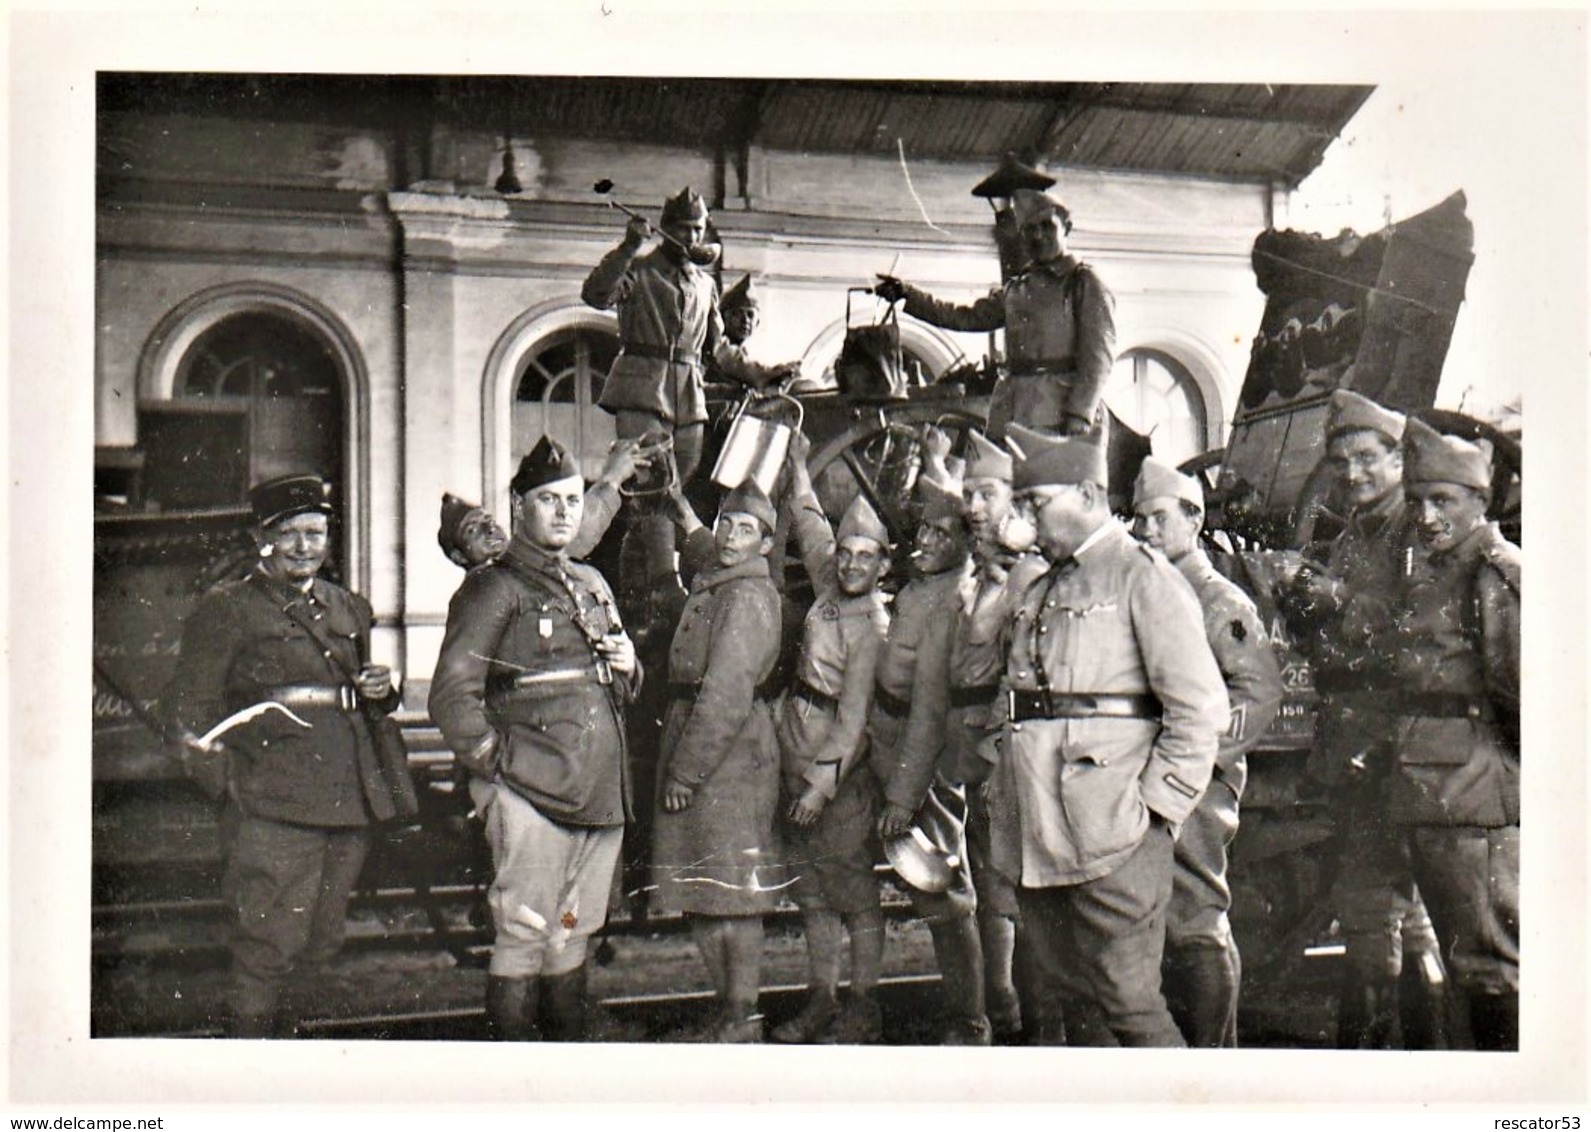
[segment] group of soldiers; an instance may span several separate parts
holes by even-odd
[[[1150,457],[1133,483],[1133,530],[1110,511],[1099,399],[1113,350],[1110,292],[1065,248],[1071,219],[1042,174],[1009,161],[981,190],[995,203],[1003,284],[989,299],[958,308],[888,276],[875,289],[917,317],[958,329],[1005,327],[1010,358],[989,423],[960,456],[931,436],[908,557],[863,496],[830,517],[813,488],[800,435],[772,491],[750,479],[724,494],[707,526],[685,491],[703,446],[705,367],[758,388],[789,380],[795,367],[757,366],[744,352],[756,316],[727,319],[703,254],[708,210],[688,188],[663,207],[661,247],[641,255],[650,228],[639,220],[585,282],[586,301],[618,308],[622,349],[601,395],[620,436],[594,483],[556,438],[542,437],[510,482],[510,532],[479,506],[445,496],[439,543],[468,572],[451,602],[428,709],[461,767],[494,864],[486,1016],[497,1038],[579,1040],[588,1034],[586,976],[592,937],[605,923],[627,827],[646,829],[653,906],[684,912],[719,1003],[708,1041],[869,1042],[881,1038],[876,990],[885,942],[876,862],[916,853],[926,872],[897,868],[914,910],[932,933],[946,1042],[1235,1046],[1240,969],[1227,871],[1249,751],[1274,719],[1282,693],[1276,658],[1251,598],[1217,571],[1199,543],[1205,504],[1200,482]],[[1428,908],[1427,938],[1458,985],[1477,1047],[1517,1044],[1518,552],[1486,520],[1492,472],[1486,450],[1339,390],[1327,426],[1327,454],[1354,512],[1326,563],[1298,571],[1286,605],[1311,644],[1324,703],[1316,769],[1351,836],[1339,884],[1360,1028],[1370,1030],[1399,979],[1399,945]],[[226,894],[235,912],[232,1033],[257,1036],[292,1032],[294,984],[337,951],[349,894],[380,811],[369,751],[373,721],[398,703],[387,672],[368,662],[369,605],[323,579],[329,504],[317,477],[297,475],[255,487],[259,567],[206,597],[188,623],[171,705],[190,736],[248,703],[284,704],[211,744],[190,739],[188,759],[209,768],[225,805]],[[801,909],[811,977],[801,1012],[765,1035],[758,1004],[764,915],[788,895]],[[785,602],[770,563],[791,531],[814,591],[790,670],[780,665]],[[581,561],[615,521],[625,526],[624,580],[646,593],[679,592],[635,621],[603,573]],[[674,465],[650,504],[622,503],[617,487],[648,462]]]

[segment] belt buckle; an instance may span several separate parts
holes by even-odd
[[[1016,706],[1016,690],[1013,688],[1007,688],[1008,714],[1008,719],[1013,722],[1016,722],[1017,711]]]
[[[357,705],[357,691],[352,685],[338,685],[338,706],[345,711],[352,711]]]
[[[611,685],[613,682],[613,672],[610,664],[606,659],[598,658],[595,662],[595,666],[598,682],[603,685]]]

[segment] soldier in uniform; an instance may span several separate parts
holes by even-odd
[[[329,549],[329,487],[316,475],[290,475],[259,484],[250,492],[260,562],[247,578],[219,586],[203,598],[188,618],[168,703],[183,733],[202,733],[239,710],[268,701],[284,706],[309,725],[308,729],[274,709],[226,734],[224,744],[194,751],[191,757],[217,764],[225,790],[223,894],[233,916],[229,944],[232,962],[229,1034],[241,1037],[291,1037],[297,1013],[288,993],[336,954],[343,942],[348,901],[366,855],[372,823],[396,817],[365,713],[393,711],[399,701],[386,668],[367,664],[371,611],[367,601],[318,576]]]
[[[647,255],[638,254],[652,229],[647,220],[631,219],[622,242],[599,262],[582,285],[582,300],[598,310],[618,309],[621,349],[608,374],[598,403],[614,415],[619,438],[638,438],[662,435],[671,438],[673,459],[681,483],[689,482],[701,458],[707,414],[704,380],[705,359],[712,358],[720,371],[751,386],[766,382],[761,369],[750,369],[743,348],[726,343],[714,278],[697,260],[712,261],[706,239],[710,214],[701,195],[688,186],[664,203],[661,218],[662,244]],[[636,519],[641,550],[626,553],[626,575],[631,574],[633,559],[645,558],[633,579],[642,594],[674,579],[674,527],[665,513],[656,508]]]
[[[778,514],[766,495],[750,479],[726,495],[710,537],[676,495],[687,537],[681,560],[692,586],[669,652],[668,701],[660,752],[652,861],[657,904],[686,913],[722,1009],[712,1037],[721,1042],[760,1042],[762,1022],[758,1009],[764,914],[774,907],[782,886],[776,828],[780,765],[771,706],[775,692],[771,680],[780,646],[780,601],[768,568]]]
[[[1087,438],[1053,439],[1013,424],[1010,440],[1019,451],[1012,484],[1051,568],[1023,594],[1014,618],[1005,677],[1007,723],[991,801],[994,864],[1016,882],[1025,944],[1032,948],[1043,985],[1032,1004],[1038,1041],[1051,1045],[1065,1036],[1055,1008],[1066,992],[1079,988],[1122,1046],[1185,1046],[1161,992],[1161,970],[1173,884],[1174,840],[1208,786],[1230,710],[1220,672],[1206,640],[1202,615],[1189,585],[1158,551],[1138,544],[1108,510],[1105,449]]]
[[[1101,420],[1101,393],[1110,375],[1115,349],[1113,297],[1091,267],[1067,253],[1066,237],[1072,229],[1068,209],[1048,194],[1027,188],[1012,189],[1011,207],[1028,261],[1025,267],[989,295],[968,306],[945,302],[892,276],[882,276],[874,291],[888,302],[905,301],[905,312],[933,325],[956,331],[1006,330],[1009,371],[995,386],[990,405],[988,435],[998,440],[1011,420],[1039,430],[1077,436],[1093,431]]]
[[[1478,1050],[1518,1049],[1520,551],[1485,519],[1493,485],[1489,447],[1438,434],[1418,420],[1409,420],[1403,439],[1403,477],[1415,531],[1429,554],[1414,560],[1399,594],[1394,661],[1396,689],[1391,695],[1396,766],[1390,793],[1390,814],[1409,848],[1413,869],[1456,983],[1467,1003],[1471,1036]]]
[[[881,1012],[874,993],[880,972],[884,937],[874,826],[880,806],[879,785],[863,759],[876,665],[887,633],[889,613],[877,583],[890,566],[888,532],[863,495],[857,495],[834,531],[823,511],[807,474],[804,437],[788,458],[793,482],[785,503],[817,596],[805,618],[793,683],[778,712],[777,730],[782,762],[785,856],[795,876],[793,896],[801,909],[810,969],[808,997],[800,1014],[772,1032],[775,1042],[876,1043],[881,1033]],[[842,1010],[838,1000],[842,927],[850,937],[851,990]]]
[[[1231,711],[1231,724],[1221,736],[1210,786],[1181,829],[1176,844],[1173,894],[1167,918],[1167,939],[1162,971],[1167,1004],[1191,1047],[1235,1048],[1241,960],[1229,919],[1228,852],[1238,830],[1239,806],[1247,776],[1246,755],[1275,720],[1282,698],[1281,674],[1254,603],[1238,586],[1217,571],[1197,541],[1204,519],[1204,495],[1199,481],[1152,457],[1145,459],[1134,485],[1135,534],[1167,557],[1193,588],[1203,612],[1205,634],[1225,682]]]
[[[723,294],[718,305],[724,325],[723,340],[708,358],[708,380],[725,380],[761,389],[792,379],[799,375],[799,363],[793,362],[776,365],[763,365],[752,360],[746,350],[746,343],[760,325],[762,297],[750,274]]]
[[[1345,527],[1334,540],[1324,569],[1306,566],[1281,597],[1309,650],[1315,686],[1321,697],[1315,741],[1307,765],[1309,777],[1326,785],[1341,845],[1333,894],[1345,940],[1346,957],[1337,1035],[1340,1048],[1389,1048],[1399,1027],[1406,1048],[1431,1048],[1439,1044],[1444,1011],[1439,950],[1402,844],[1385,819],[1384,793],[1390,769],[1386,745],[1394,717],[1387,709],[1384,691],[1391,678],[1391,625],[1406,561],[1421,555],[1403,496],[1401,442],[1406,418],[1348,390],[1333,392],[1326,422],[1327,461],[1349,511]]]
[[[926,488],[913,558],[917,576],[898,593],[883,653],[878,662],[869,726],[869,764],[882,789],[883,804],[877,827],[883,840],[908,835],[914,824],[939,848],[965,862],[966,789],[953,778],[952,751],[946,741],[949,695],[951,631],[960,605],[959,592],[969,552],[969,535],[960,499],[931,483]],[[989,1045],[992,1037],[984,1000],[981,946],[975,917],[976,897],[967,869],[957,868],[953,884],[944,892],[929,893],[907,885],[914,910],[929,924],[940,974],[946,1019],[943,1044]]]
[[[1017,599],[1048,566],[1033,548],[1034,529],[1012,511],[1012,455],[975,431],[968,433],[970,451],[961,476],[960,491],[972,541],[972,560],[959,588],[959,603],[951,636],[947,740],[954,769],[950,777],[967,785],[967,861],[976,894],[986,1005],[995,1038],[1011,1039],[1023,1029],[1018,987],[1030,981],[1013,969],[1018,960],[1018,908],[1014,885],[992,865],[990,819],[984,787],[992,771],[990,738],[999,728],[995,707],[1009,643],[1009,625]]]
[[[585,1003],[587,940],[603,926],[629,805],[625,758],[625,706],[641,679],[633,645],[620,623],[612,593],[596,569],[569,560],[565,551],[580,529],[584,483],[572,454],[546,436],[523,458],[510,487],[515,534],[497,561],[469,572],[453,599],[429,697],[429,712],[455,755],[471,774],[469,793],[485,823],[495,871],[488,897],[496,933],[486,989],[486,1016],[498,1040],[583,1040],[586,1028]]]

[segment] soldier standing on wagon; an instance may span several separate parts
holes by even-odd
[[[1005,328],[1009,371],[995,386],[990,405],[988,435],[998,441],[1011,421],[1045,432],[1082,436],[1096,429],[1102,421],[1101,394],[1111,372],[1115,351],[1114,298],[1093,269],[1067,252],[1066,237],[1072,228],[1069,211],[1049,194],[1027,188],[1012,189],[1011,207],[1028,261],[1025,267],[989,295],[969,305],[956,305],[939,299],[892,276],[881,276],[874,292],[889,302],[905,301],[906,313],[938,327],[958,331],[989,331]]]
[[[545,436],[523,459],[510,487],[515,529],[509,547],[496,561],[470,571],[453,599],[429,698],[429,711],[456,757],[471,773],[469,793],[486,826],[495,874],[488,896],[496,933],[486,991],[487,1020],[498,1040],[584,1039],[587,942],[603,925],[629,807],[623,710],[642,678],[633,645],[620,623],[611,591],[596,569],[568,559],[566,549],[580,529],[584,483],[572,453]]]
[[[789,463],[793,482],[786,503],[817,596],[805,618],[793,685],[781,705],[777,726],[783,769],[782,805],[786,859],[797,877],[792,894],[801,910],[810,970],[808,997],[800,1014],[772,1032],[775,1041],[790,1043],[820,1041],[850,1044],[878,1041],[882,1015],[874,992],[880,975],[884,936],[874,830],[880,804],[878,781],[863,759],[875,671],[890,618],[878,582],[890,567],[888,531],[861,493],[856,496],[834,531],[823,512],[806,469],[805,437],[794,443]],[[851,992],[842,1009],[838,1001],[842,928],[850,934]]]
[[[1456,983],[1468,1006],[1470,1036],[1478,1050],[1518,1049],[1519,909],[1519,839],[1520,551],[1485,517],[1493,489],[1490,449],[1433,430],[1411,419],[1403,436],[1403,477],[1414,527],[1428,554],[1415,560],[1401,588],[1396,620],[1395,691],[1390,693],[1396,766],[1389,796],[1390,816],[1408,847],[1413,868]]]
[[[1384,693],[1391,680],[1392,625],[1407,561],[1423,556],[1404,497],[1401,442],[1407,419],[1351,391],[1333,392],[1326,424],[1327,461],[1350,511],[1343,531],[1334,539],[1324,570],[1305,568],[1281,596],[1309,649],[1315,687],[1322,697],[1307,774],[1328,787],[1342,847],[1333,894],[1347,949],[1337,1037],[1340,1048],[1387,1048],[1400,1021],[1406,1048],[1430,1048],[1438,1042],[1444,1009],[1437,942],[1414,882],[1405,847],[1385,820],[1384,796],[1390,771],[1387,744],[1394,718]]]
[[[1231,712],[1231,726],[1221,735],[1211,785],[1181,828],[1176,845],[1173,895],[1167,918],[1167,947],[1162,969],[1167,1003],[1191,1047],[1237,1047],[1236,1023],[1242,963],[1229,918],[1231,892],[1228,877],[1228,852],[1238,830],[1239,806],[1247,777],[1246,754],[1263,737],[1277,715],[1282,697],[1281,674],[1254,603],[1238,586],[1217,571],[1197,542],[1204,518],[1204,498],[1200,482],[1151,457],[1144,460],[1132,494],[1138,536],[1166,556],[1193,588],[1203,612],[1206,637],[1225,681]]]

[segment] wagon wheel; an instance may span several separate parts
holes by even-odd
[[[915,526],[912,497],[922,465],[923,432],[926,425],[938,425],[952,436],[952,453],[961,450],[968,430],[984,428],[984,417],[965,408],[948,409],[941,405],[905,403],[858,410],[855,422],[815,450],[807,462],[814,485],[826,513],[838,517],[859,492],[866,497],[888,528],[893,546],[910,540]]]

